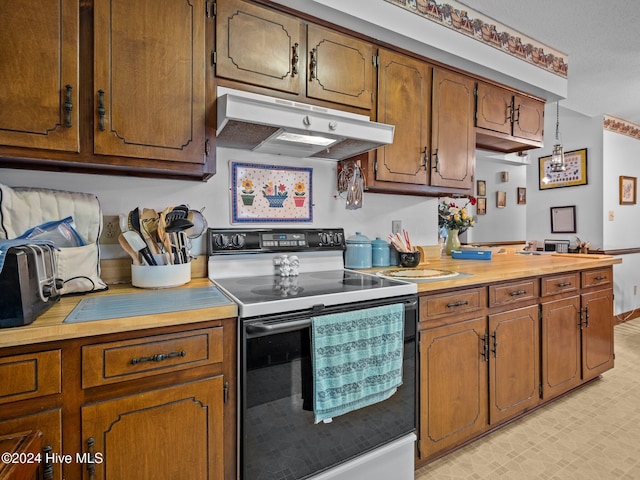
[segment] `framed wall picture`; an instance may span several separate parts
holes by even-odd
[[[486,181],[484,180],[477,180],[477,196],[486,196]]]
[[[506,192],[502,191],[498,191],[497,193],[497,197],[496,204],[497,208],[505,208],[506,206]]]
[[[551,172],[551,156],[539,157],[539,190],[582,185],[587,185],[587,148],[583,149],[565,152],[565,171],[561,172]]]
[[[526,188],[524,187],[518,187],[517,190],[517,204],[522,205],[526,204]]]
[[[576,233],[576,206],[563,206],[559,207],[550,207],[551,225],[551,233]]]
[[[619,176],[619,205],[635,205],[637,197],[636,191],[637,183],[637,177]]]
[[[477,198],[476,209],[476,214],[479,215],[486,215],[486,198],[482,197],[481,198]]]

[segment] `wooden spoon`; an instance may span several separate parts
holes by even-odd
[[[131,258],[133,264],[138,266],[142,264],[139,258],[138,254],[131,246],[124,237],[123,234],[119,234],[118,240],[120,245],[123,249]]]

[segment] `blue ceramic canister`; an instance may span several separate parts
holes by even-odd
[[[355,269],[364,269],[372,267],[372,247],[370,239],[358,232],[356,232],[354,236],[349,237],[346,241],[345,262],[345,267]]]
[[[388,243],[383,240],[379,237],[375,237],[377,238],[372,242],[372,267],[386,267],[390,265],[390,247]]]

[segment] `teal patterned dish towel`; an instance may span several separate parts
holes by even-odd
[[[404,337],[404,304],[394,304],[349,312],[312,317],[312,346],[311,350],[314,387],[314,411],[316,424],[322,421],[329,421],[334,417],[385,400],[393,395],[402,383],[402,368]]]

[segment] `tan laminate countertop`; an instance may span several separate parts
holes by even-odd
[[[140,316],[74,323],[63,323],[64,320],[84,296],[73,296],[63,298],[29,325],[0,329],[0,348],[67,339],[169,326],[188,324],[205,321],[237,317],[239,311],[234,303],[227,305],[208,308],[184,310],[180,311]],[[107,295],[137,293],[145,291],[129,285],[114,285],[104,292],[91,293],[91,295]],[[208,286],[213,284],[206,278],[193,279],[186,285],[178,288],[191,288]],[[165,294],[170,295],[172,289],[167,289]]]
[[[463,277],[439,280],[431,280],[417,283],[419,293],[434,292],[441,290],[512,280],[520,278],[566,272],[601,267],[622,263],[620,258],[607,255],[551,254],[531,255],[509,254],[493,254],[491,260],[464,260],[445,257],[434,259],[427,259],[426,263],[421,263],[418,268],[445,270],[471,274]],[[385,269],[372,269],[376,272],[383,271]]]

